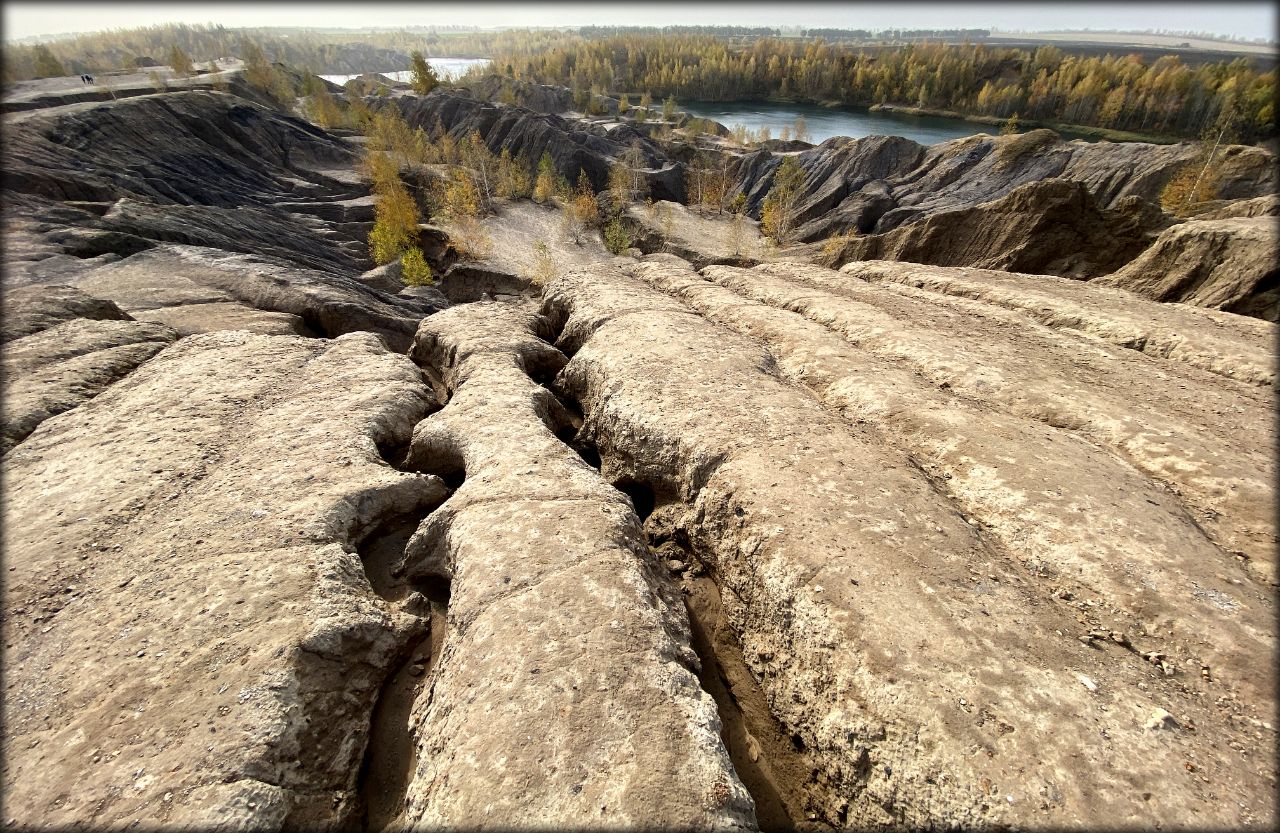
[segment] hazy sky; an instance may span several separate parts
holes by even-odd
[[[675,2],[671,3],[426,3],[217,3],[68,3],[64,2],[4,2],[3,11],[5,39],[171,23],[219,23],[228,27],[255,26],[346,27],[428,25],[526,26],[731,24],[735,25],[861,28],[995,28],[1008,30],[1091,29],[1158,29],[1211,32],[1249,38],[1273,38],[1276,24],[1275,8],[1271,2],[1091,2],[953,3],[879,2],[805,3],[770,2],[722,3]]]

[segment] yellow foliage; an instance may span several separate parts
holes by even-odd
[[[616,217],[603,228],[603,239],[606,249],[615,255],[622,255],[631,245],[631,237],[620,217]]]
[[[544,152],[539,162],[537,175],[533,192],[534,201],[544,203],[550,200],[556,193],[556,180],[554,167],[550,155]]]
[[[848,232],[844,234],[832,236],[824,241],[818,260],[819,264],[831,268],[837,268],[842,264],[841,259],[845,246],[857,237],[856,232]]]
[[[1180,167],[1162,190],[1160,196],[1160,203],[1163,211],[1176,216],[1184,216],[1192,212],[1197,204],[1218,199],[1218,175],[1212,166],[1207,165],[1207,155],[1203,151],[1197,156]]]
[[[520,198],[529,196],[533,187],[529,170],[523,159],[517,160],[512,158],[509,149],[504,147],[498,161],[496,191],[498,196],[508,199]]]
[[[443,185],[438,188],[436,200],[440,213],[455,220],[467,217],[475,217],[480,213],[481,195],[472,176],[466,170],[454,169]]]
[[[430,286],[434,282],[431,270],[425,259],[421,249],[417,246],[410,246],[400,257],[402,272],[401,280],[407,286]]]
[[[306,108],[308,117],[316,124],[323,128],[342,126],[346,119],[345,115],[333,97],[324,85],[321,83],[316,85],[315,90],[307,101]]]
[[[417,245],[419,217],[416,204],[400,179],[397,166],[385,153],[375,153],[368,154],[367,161],[373,183],[373,189],[377,199],[375,206],[375,224],[369,235],[370,253],[375,263],[384,264],[400,257],[404,252]]]
[[[530,269],[525,275],[535,286],[544,286],[554,279],[557,273],[555,262],[546,243],[542,241],[536,241],[533,247],[533,254],[530,260]]]

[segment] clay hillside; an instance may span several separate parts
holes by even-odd
[[[1273,829],[1276,824],[1276,347],[1280,304],[1273,155],[1261,146],[1130,143],[1067,141],[1047,129],[923,144],[895,136],[742,144],[723,125],[542,85],[493,75],[421,93],[383,76],[337,85],[275,66],[287,95],[230,62],[167,84],[152,69],[91,84],[71,76],[9,85],[3,103],[3,823],[6,830],[766,829]]]

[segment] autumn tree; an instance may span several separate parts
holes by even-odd
[[[556,194],[556,180],[555,171],[550,153],[544,152],[540,158],[533,193],[533,200],[540,203],[549,202]]]
[[[788,155],[783,158],[774,175],[772,185],[762,205],[761,222],[762,231],[779,244],[787,242],[793,227],[794,211],[801,195],[804,181],[804,172],[795,156]]]
[[[411,55],[411,69],[412,73],[411,84],[414,91],[420,95],[427,95],[441,84],[439,77],[421,52],[415,50]]]
[[[598,224],[599,216],[599,209],[593,188],[585,171],[580,171],[576,188],[563,209],[562,228],[566,235],[576,244],[581,244],[583,234]]]
[[[176,44],[170,48],[168,59],[169,65],[175,74],[188,78],[194,73],[194,66],[189,56]]]
[[[406,286],[429,286],[433,284],[433,275],[420,247],[411,245],[400,257],[402,281]]]
[[[243,76],[246,83],[285,109],[291,109],[296,93],[292,81],[269,60],[262,49],[256,42],[245,39],[241,45],[241,52],[245,66]]]
[[[615,203],[620,206],[647,196],[648,186],[643,170],[647,164],[640,140],[636,139],[624,150],[610,167],[608,189]]]
[[[797,115],[794,121],[794,138],[799,141],[812,142],[812,136],[807,125],[807,122],[802,115]]]
[[[530,196],[533,187],[529,169],[524,159],[514,159],[508,148],[504,147],[501,152],[497,165],[497,196],[507,199],[516,199]]]
[[[663,102],[662,115],[663,121],[672,121],[674,118],[676,110],[676,101],[674,96],[670,96]]]
[[[498,160],[489,148],[478,131],[472,131],[459,145],[459,162],[471,172],[480,200],[481,210],[486,213],[491,210],[491,203],[497,187],[496,179]]]
[[[620,216],[615,216],[604,227],[602,231],[602,237],[606,250],[615,255],[620,255],[630,248],[632,243],[630,232]]]
[[[33,53],[34,61],[34,71],[37,78],[64,76],[68,74],[63,65],[45,44],[39,44],[34,47]]]
[[[375,223],[369,235],[370,255],[377,264],[384,264],[400,258],[406,252],[418,245],[419,233],[419,218],[416,204],[401,180],[397,164],[384,152],[370,151],[366,157],[366,165],[372,179],[375,198]]]

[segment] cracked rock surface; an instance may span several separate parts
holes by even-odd
[[[631,258],[611,258],[594,231],[572,243],[552,207],[504,200],[468,257],[439,221],[419,228],[438,285],[404,288],[397,262],[371,269],[366,243],[376,204],[354,163],[359,142],[276,110],[232,69],[189,90],[152,93],[138,74],[109,101],[65,78],[34,82],[5,100],[3,439],[3,827],[166,830],[847,829],[1273,828],[1276,823],[1276,351],[1274,243],[1271,153],[1232,146],[1221,151],[1220,200],[1175,226],[1149,203],[1194,153],[1193,146],[1062,142],[1047,131],[922,145],[886,136],[738,152],[704,136],[756,211],[785,152],[804,168],[794,249],[762,247],[755,224],[678,206],[694,144],[657,138],[652,124],[561,115],[569,90],[492,80],[415,97],[401,84],[393,102],[412,123],[480,134],[492,149],[550,155],[557,172],[602,183],[618,152],[639,138],[653,209],[630,208]],[[445,170],[418,166],[405,173],[416,195]],[[856,260],[835,271],[792,258],[929,260]],[[514,91],[520,108],[481,100]]]
[[[549,287],[544,304],[572,358],[560,377],[582,406],[585,428],[600,450],[606,476],[646,482],[668,500],[673,523],[719,585],[725,612],[778,720],[797,738],[813,769],[810,810],[833,825],[1015,824],[1036,826],[1169,823],[1260,824],[1274,817],[1271,765],[1248,752],[1256,742],[1226,692],[1258,721],[1274,707],[1274,672],[1249,663],[1274,647],[1274,601],[1268,585],[1274,529],[1245,499],[1221,507],[1216,525],[1196,516],[1195,477],[1149,441],[1110,435],[1105,398],[1080,401],[1092,420],[1050,418],[1048,396],[1110,388],[1107,376],[1155,376],[1144,404],[1164,411],[1158,427],[1214,420],[1193,396],[1265,413],[1266,399],[1253,388],[1208,372],[1060,333],[974,302],[855,282],[832,271],[779,262],[749,270],[708,266],[700,276],[668,257],[569,274]],[[1253,489],[1261,508],[1271,507],[1265,460],[1247,447],[1249,431],[1232,418],[1241,447],[1196,461],[1221,484]],[[1187,717],[1198,733],[1168,736],[1144,728],[1156,706]],[[1254,548],[1246,568],[1221,541],[1230,535]],[[1069,349],[1075,358],[1037,369],[1035,357]],[[1051,468],[1002,469],[1057,454]],[[982,424],[992,434],[992,447],[965,430]],[[1263,446],[1273,441],[1264,419],[1252,429]],[[1187,488],[1170,493],[1161,485],[1167,476]],[[1191,440],[1205,428],[1179,428]]]
[[[339,822],[349,813],[372,700],[412,621],[372,593],[354,550],[359,538],[385,517],[441,500],[446,491],[436,478],[395,472],[379,456],[377,444],[405,437],[431,403],[429,390],[410,361],[389,353],[373,334],[352,334],[333,341],[228,332],[187,337],[88,403],[47,422],[5,457],[5,748],[6,816],[56,826],[91,826],[308,827]]]
[[[1168,229],[1141,255],[1117,271],[1098,279],[1100,285],[1119,287],[1154,300],[1176,302],[1238,313],[1274,322],[1280,319],[1280,269],[1276,264],[1278,236],[1274,216],[1191,219]]]
[[[406,463],[412,468],[465,472],[465,480],[443,507],[429,515],[407,546],[404,567],[409,576],[441,574],[451,581],[448,630],[429,696],[417,703],[413,716],[419,740],[403,821],[416,827],[511,828],[652,826],[667,829],[736,829],[755,827],[750,798],[734,773],[720,740],[715,706],[698,685],[683,607],[647,546],[628,497],[613,488],[554,433],[571,426],[571,416],[551,392],[529,377],[554,375],[567,359],[542,339],[547,324],[535,313],[504,304],[482,303],[449,309],[422,322],[412,356],[436,369],[451,394],[448,405],[417,426]]]

